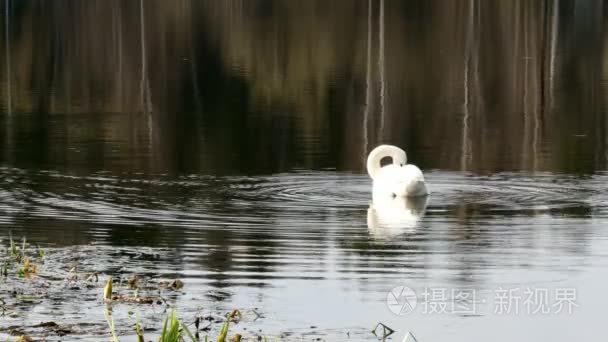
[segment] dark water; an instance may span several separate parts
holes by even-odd
[[[608,277],[608,66],[607,5],[602,1],[221,1],[9,1],[3,1],[0,136],[0,240],[6,246],[9,231],[47,249],[47,262],[40,270],[49,295],[36,295],[37,287],[27,281],[0,284],[0,296],[12,306],[11,289],[18,284],[32,298],[0,320],[0,339],[11,326],[26,327],[51,320],[75,326],[70,340],[109,340],[99,288],[70,289],[62,279],[75,264],[83,271],[119,278],[137,274],[150,279],[179,277],[185,284],[184,290],[167,296],[187,321],[197,314],[256,308],[263,316],[256,319],[250,312],[235,331],[290,339],[375,340],[370,330],[379,321],[396,330],[393,341],[412,330],[420,341],[600,341]],[[432,193],[427,201],[403,204],[410,209],[370,209],[371,183],[363,168],[367,153],[380,142],[398,145],[408,151],[408,159],[423,169]],[[148,326],[158,328],[163,308],[120,305],[113,309],[120,331],[134,341],[128,309],[136,311]],[[412,313],[394,314],[387,304],[387,297],[396,286],[406,286],[417,292],[418,304]],[[549,312],[530,312],[525,303],[527,290],[546,292]],[[450,307],[459,291],[475,292],[475,312],[457,312]],[[556,313],[563,290],[576,291],[573,312]],[[519,311],[497,312],[500,292],[513,291],[508,298],[519,304]],[[447,303],[447,312],[432,313],[425,310],[432,304]],[[425,290],[435,290],[436,297],[424,297]],[[542,296],[527,305],[543,303]]]

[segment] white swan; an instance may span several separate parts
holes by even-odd
[[[380,197],[411,197],[429,195],[423,175],[419,168],[411,164],[407,164],[407,159],[405,151],[395,146],[389,145],[380,145],[373,150],[369,155],[367,161],[367,171],[373,181],[373,193],[374,201]],[[386,157],[392,158],[392,164],[381,166],[381,160]]]

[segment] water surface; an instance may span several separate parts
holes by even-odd
[[[55,341],[61,338],[34,325],[51,320],[73,328],[69,340],[105,341],[109,337],[100,294],[102,284],[86,286],[63,280],[72,268],[124,280],[136,273],[154,285],[161,279],[181,278],[186,285],[181,291],[160,291],[189,323],[195,315],[221,313],[240,307],[247,317],[233,329],[254,336],[278,336],[285,340],[377,340],[369,331],[379,321],[396,330],[394,341],[412,330],[420,341],[571,341],[599,341],[600,321],[608,297],[602,287],[608,279],[608,221],[606,7],[603,1],[384,1],[122,1],[85,2],[4,1],[0,133],[0,240],[5,247],[9,233],[44,247],[48,254],[37,281],[14,280],[0,285],[0,295],[14,312],[0,319],[0,339],[14,326]],[[366,154],[379,143],[393,143],[406,149],[409,160],[424,169],[432,194],[426,201],[408,204],[409,211],[377,208],[371,203],[371,181],[363,170]],[[165,305],[142,306],[119,304],[113,308],[120,333],[134,340],[132,309],[150,329],[159,329]],[[401,315],[391,312],[386,297],[397,286],[408,286],[419,296],[415,311]],[[426,312],[432,303],[450,305],[458,291],[475,291],[475,312]],[[527,290],[547,291],[549,312],[530,312],[524,303]],[[576,290],[573,312],[556,313],[557,292]],[[520,311],[496,312],[499,292],[510,289]],[[434,289],[436,298],[424,297]]]

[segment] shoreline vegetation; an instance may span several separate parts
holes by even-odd
[[[103,298],[94,302],[104,313],[107,323],[106,333],[100,334],[99,339],[109,337],[112,342],[120,342],[122,338],[135,336],[138,342],[148,341],[169,342],[195,341],[240,342],[243,334],[229,332],[231,325],[239,323],[243,318],[242,310],[235,309],[225,315],[196,315],[189,324],[184,317],[179,317],[177,308],[170,305],[162,295],[162,291],[177,291],[183,289],[184,283],[179,279],[144,282],[139,276],[133,276],[125,281],[116,279],[110,275],[103,286],[100,278],[105,276],[98,272],[82,273],[74,266],[62,277],[57,277],[36,283],[48,262],[46,251],[39,246],[33,246],[24,238],[18,243],[9,232],[9,246],[0,251],[0,285],[16,300],[12,303],[0,297],[0,317],[13,317],[17,315],[14,308],[26,302],[34,302],[27,293],[22,293],[16,288],[9,289],[10,285],[24,285],[38,296],[44,296],[49,285],[46,281],[66,283],[67,289],[73,288],[74,283],[79,283],[90,289],[98,289]],[[9,336],[6,341],[24,342],[45,341],[46,337],[54,335],[61,337],[78,333],[73,328],[60,322],[50,321],[28,326],[24,321],[22,326],[9,326],[5,333]],[[164,306],[161,330],[147,329],[132,307],[128,307],[128,316],[135,321],[128,324],[134,327],[131,332],[122,330],[118,331],[113,313],[114,305],[125,304],[133,306],[160,305]],[[220,325],[217,337],[210,335],[214,324]],[[267,337],[256,336],[255,341],[270,341]],[[256,310],[246,310],[257,316],[262,317]]]

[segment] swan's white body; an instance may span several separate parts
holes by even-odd
[[[373,193],[374,201],[379,198],[384,197],[409,197],[424,196],[429,194],[422,172],[419,168],[411,164],[407,164],[407,159],[405,151],[395,146],[389,145],[380,145],[373,150],[369,155],[367,161],[367,171],[373,181]],[[381,166],[381,160],[389,156],[392,160],[392,164]]]
[[[392,238],[405,232],[409,232],[418,227],[419,222],[424,215],[428,201],[428,196],[406,197],[395,197],[379,196],[374,199],[367,212],[367,224],[371,235],[376,238],[383,239]]]

